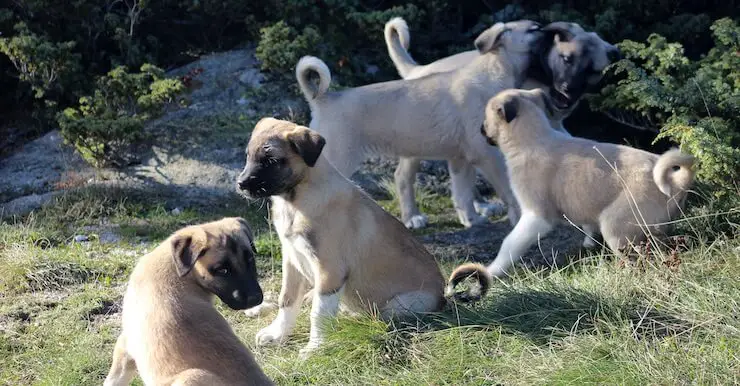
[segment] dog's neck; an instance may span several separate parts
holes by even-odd
[[[493,79],[501,77],[501,74],[511,74],[514,81],[513,88],[519,88],[523,84],[530,61],[528,55],[516,52],[508,52],[503,48],[497,52],[489,52],[481,55],[474,60],[469,66],[473,68],[472,74],[478,73],[482,70],[487,74],[494,75]],[[465,71],[466,75],[472,72]]]
[[[550,127],[550,123],[544,115],[539,116],[522,118],[518,123],[517,121],[515,127],[509,128],[506,133],[497,138],[497,144],[507,159],[511,158],[515,158],[521,153],[527,153],[531,150],[537,148],[538,144],[543,143],[547,143],[557,132]]]
[[[313,211],[324,211],[324,207],[329,201],[323,198],[332,197],[341,192],[349,189],[352,185],[325,157],[320,156],[313,167],[308,168],[302,180],[289,191],[278,196],[279,199],[305,213],[309,213]]]

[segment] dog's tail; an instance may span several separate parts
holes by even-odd
[[[409,54],[407,51],[410,43],[410,38],[408,26],[404,19],[400,17],[395,17],[385,24],[384,34],[388,52],[401,77],[405,78],[418,65]]]
[[[478,289],[473,291],[472,290],[461,294],[455,294],[455,296],[458,300],[467,301],[477,300],[486,294],[491,285],[492,280],[491,276],[487,270],[483,265],[475,263],[466,263],[457,267],[450,276],[446,290],[447,296],[453,296],[455,288],[460,282],[470,277],[474,277],[478,282]]]
[[[690,188],[693,183],[695,175],[694,165],[695,159],[690,155],[683,153],[677,149],[672,149],[660,155],[653,169],[653,178],[660,191],[668,197],[672,197]]]
[[[329,88],[331,80],[331,74],[329,68],[321,59],[311,56],[304,56],[299,61],[296,67],[296,76],[301,90],[305,97],[309,102],[323,95]],[[314,84],[309,78],[310,72],[314,72],[318,75],[319,79],[318,85]]]

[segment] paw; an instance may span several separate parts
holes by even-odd
[[[278,326],[272,324],[262,329],[257,333],[255,337],[255,341],[257,346],[277,345],[284,343],[287,339],[287,335],[283,329]]]
[[[309,341],[309,343],[303,348],[299,350],[299,354],[298,356],[300,360],[305,360],[307,359],[317,351],[319,347],[321,342],[319,341]]]
[[[593,248],[597,246],[597,243],[591,238],[593,237],[585,236],[582,245],[585,248]]]
[[[507,211],[506,205],[501,202],[482,202],[474,201],[474,207],[476,212],[482,216],[487,217],[499,217],[504,215]]]
[[[270,311],[277,308],[277,304],[273,302],[264,302],[259,305],[245,310],[244,309],[244,314],[249,318],[256,318],[260,316],[265,314]]]
[[[417,214],[419,215],[413,215],[409,220],[405,222],[405,226],[410,229],[420,229],[426,227],[428,223],[428,218],[427,216],[422,214]]]
[[[478,225],[483,224],[488,222],[488,218],[484,216],[472,216],[472,218],[468,218],[461,216],[460,219],[461,224],[466,228],[469,228]]]

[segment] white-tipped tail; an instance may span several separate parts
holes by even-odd
[[[693,183],[695,175],[694,166],[694,157],[684,153],[677,149],[673,149],[666,152],[659,157],[653,169],[653,177],[656,184],[662,193],[669,197],[672,197],[690,188]]]
[[[457,267],[450,276],[445,290],[446,296],[458,298],[458,300],[467,301],[477,300],[486,294],[492,283],[492,278],[485,267],[483,265],[476,263],[466,263]],[[470,277],[477,279],[478,287],[477,291],[470,291],[465,293],[457,294],[455,292],[455,287],[462,281]]]
[[[329,88],[331,80],[331,74],[327,65],[319,58],[311,56],[304,56],[299,61],[296,67],[296,76],[301,90],[307,100],[310,101],[323,95]],[[310,72],[314,72],[318,75],[319,79],[318,85],[314,84],[309,78]]]
[[[410,44],[410,36],[408,26],[404,19],[400,17],[395,17],[386,23],[384,31],[386,45],[390,56],[401,77],[406,78],[414,68],[418,65],[409,54],[407,50]]]

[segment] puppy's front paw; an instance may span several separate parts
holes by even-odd
[[[505,204],[501,202],[482,202],[474,201],[474,207],[476,212],[482,216],[487,217],[498,217],[503,216],[507,212],[507,208]]]
[[[259,305],[245,310],[244,309],[244,314],[249,318],[256,318],[267,313],[268,312],[276,308],[277,308],[277,304],[273,302],[264,302]]]
[[[488,218],[484,216],[474,216],[471,218],[461,218],[460,220],[462,224],[465,228],[469,228],[478,225],[483,224],[488,222]]]
[[[317,351],[319,347],[321,342],[313,341],[309,341],[309,343],[303,348],[299,350],[299,355],[298,355],[300,360],[304,360],[308,359],[311,355]]]
[[[585,236],[582,245],[585,248],[593,248],[597,246],[596,242],[595,242],[591,236]]]
[[[420,229],[426,227],[428,223],[428,218],[426,215],[420,214],[419,215],[415,215],[411,217],[408,221],[405,222],[406,227],[410,229]]]
[[[278,326],[272,324],[258,331],[255,337],[256,346],[277,345],[284,343],[287,339],[287,335],[283,329]]]

